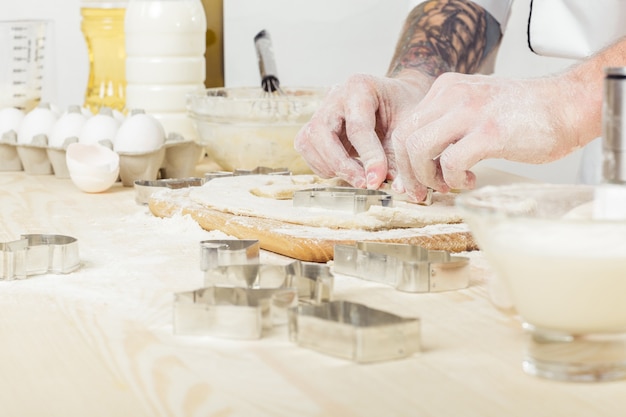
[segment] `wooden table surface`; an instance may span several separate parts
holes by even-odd
[[[202,231],[190,218],[159,219],[150,215],[147,208],[134,203],[134,189],[117,186],[103,194],[84,194],[68,180],[15,172],[0,173],[0,242],[15,240],[21,233],[54,233],[78,238],[82,268],[68,275],[37,275],[24,280],[0,282],[0,417],[45,416],[49,417],[234,416],[460,416],[535,416],[623,416],[626,409],[626,382],[586,384],[547,381],[524,374],[520,368],[524,337],[516,316],[497,309],[490,300],[483,259],[479,252],[470,254],[473,263],[471,286],[461,291],[432,294],[409,294],[349,277],[336,276],[334,298],[353,301],[406,316],[418,316],[422,319],[423,351],[405,360],[360,365],[297,347],[288,340],[286,327],[279,327],[258,341],[237,341],[203,337],[180,337],[172,333],[172,294],[202,286],[199,244],[200,240],[225,237],[219,233]],[[285,262],[282,258],[264,252],[262,262]],[[494,174],[486,181],[505,178]]]

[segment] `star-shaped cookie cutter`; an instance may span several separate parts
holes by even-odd
[[[80,264],[77,241],[74,237],[54,234],[24,234],[17,240],[9,242],[0,243],[0,280],[8,280],[23,279],[29,276],[49,273],[58,274],[69,273],[79,268]]]
[[[405,318],[361,304],[345,301],[333,301],[317,305],[302,305],[290,308],[288,312],[289,321],[288,326],[289,338],[299,346],[315,350],[322,353],[362,363],[405,358],[421,350],[420,320],[416,318]]]
[[[414,293],[437,292],[466,288],[469,284],[470,267],[468,258],[459,256],[451,256],[448,251],[438,250],[429,250],[417,245],[360,241],[353,245],[335,245],[333,267],[334,272],[389,285],[399,290]]]

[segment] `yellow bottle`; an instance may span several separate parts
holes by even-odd
[[[202,0],[205,11],[207,23],[206,42],[206,50],[205,54],[206,62],[206,72],[205,85],[207,88],[224,86],[223,41],[223,0]]]
[[[84,105],[96,115],[101,107],[107,107],[121,111],[125,110],[125,92],[126,88],[125,71],[125,50],[124,23],[126,7],[126,0],[111,0],[107,1],[85,0],[81,3],[81,13],[82,17],[81,28],[87,44],[89,60],[89,75]]]

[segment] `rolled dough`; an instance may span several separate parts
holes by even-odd
[[[231,214],[258,217],[277,220],[283,222],[306,226],[323,227],[334,229],[358,229],[370,231],[423,227],[428,225],[461,223],[462,219],[454,205],[455,194],[434,193],[432,206],[425,206],[394,200],[394,207],[373,206],[366,212],[356,214],[328,209],[293,207],[291,199],[294,191],[313,187],[345,185],[338,179],[325,180],[313,175],[252,175],[227,177],[213,179],[202,186],[192,189],[189,196],[192,201],[215,210]]]

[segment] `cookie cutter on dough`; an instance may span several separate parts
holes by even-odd
[[[291,171],[287,168],[273,168],[260,166],[250,170],[246,169],[236,169],[233,171],[212,171],[205,173],[204,177],[205,181],[209,181],[216,178],[225,177],[235,176],[250,175],[291,175]]]
[[[427,193],[425,198],[423,201],[416,203],[418,204],[427,206],[432,205],[433,199],[433,192],[434,192],[432,188],[427,188]]]
[[[205,181],[203,178],[195,177],[190,177],[188,178],[175,178],[156,180],[138,180],[134,181],[135,196],[135,200],[138,204],[147,205],[151,197],[155,192],[164,188],[175,189],[184,188],[203,185]]]
[[[260,244],[258,240],[242,240],[232,239],[230,240],[205,240],[200,242],[201,252],[200,260],[201,264],[199,268],[203,271],[220,266],[251,264],[259,264]]]
[[[321,187],[295,191],[293,194],[293,207],[300,207],[320,208],[358,213],[366,211],[373,205],[379,205],[385,207],[391,207],[393,204],[393,197],[389,194],[383,191],[346,187]]]
[[[174,332],[178,334],[195,335],[209,335],[221,337],[243,339],[260,338],[264,330],[269,329],[276,325],[285,324],[287,320],[287,310],[301,303],[321,303],[331,300],[334,279],[329,266],[322,264],[309,263],[297,261],[284,265],[261,264],[257,262],[259,243],[255,240],[238,241],[232,240],[210,240],[201,242],[201,268],[204,272],[205,288],[175,294],[174,307]]]
[[[399,359],[411,356],[421,350],[420,318],[406,318],[360,304],[346,301],[333,301],[318,305],[299,305],[288,310],[288,331],[290,340],[300,346],[326,354],[362,363]]]
[[[415,204],[427,206],[432,205],[433,201],[433,196],[434,190],[431,188],[427,188],[427,192],[425,197],[424,200],[415,203]],[[395,200],[398,201],[409,201],[408,196],[404,193],[396,193],[392,191],[390,193],[393,195]],[[390,184],[387,181],[384,183],[390,187]]]
[[[260,166],[251,170],[245,169],[236,169],[232,172],[234,176],[249,175],[291,175],[291,171],[285,167],[272,168],[270,167]]]
[[[69,236],[50,234],[25,234],[15,241],[0,243],[0,280],[6,280],[23,279],[29,276],[49,273],[60,274],[70,273],[80,267],[77,239]]]
[[[470,267],[468,258],[459,256],[451,256],[449,252],[442,250],[429,250],[417,245],[360,241],[353,245],[334,245],[334,253],[333,270],[337,273],[354,276],[367,280],[389,285],[399,290],[414,293],[437,292],[466,288],[469,284]]]

